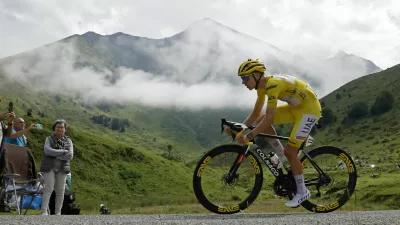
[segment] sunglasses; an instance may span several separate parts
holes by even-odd
[[[249,76],[241,76],[242,81],[247,82],[248,82],[249,78]]]

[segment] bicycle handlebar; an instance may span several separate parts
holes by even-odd
[[[224,118],[222,118],[221,121],[221,134],[224,132],[225,128],[224,126],[226,126],[230,127],[231,131],[232,140],[234,140],[238,134],[239,134],[245,131],[246,129],[250,129],[251,130],[255,128],[254,126],[247,126],[246,124],[242,123],[235,122],[231,121],[228,121]],[[246,144],[248,145],[252,145],[253,143],[254,142],[250,142]],[[236,131],[236,135],[235,133]]]

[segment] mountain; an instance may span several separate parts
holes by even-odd
[[[183,31],[168,38],[160,39],[153,39],[131,35],[120,32],[109,35],[100,35],[93,32],[87,32],[81,35],[76,34],[45,46],[0,60],[0,64],[7,74],[12,74],[13,78],[33,86],[38,91],[44,91],[75,98],[86,103],[100,103],[106,101],[117,102],[121,104],[137,104],[148,105],[151,100],[151,106],[158,106],[160,101],[155,97],[151,97],[150,91],[143,91],[140,85],[145,85],[148,90],[153,85],[158,88],[166,88],[168,84],[176,86],[176,90],[190,91],[193,96],[200,96],[206,93],[208,89],[219,87],[213,84],[231,84],[227,87],[222,85],[223,90],[232,89],[221,93],[222,99],[225,94],[242,87],[235,74],[239,64],[250,56],[257,56],[265,61],[269,72],[286,72],[294,74],[308,81],[320,96],[350,80],[376,71],[380,69],[365,63],[367,60],[346,53],[318,62],[312,62],[298,55],[294,55],[210,19],[198,20]],[[174,125],[197,127],[203,123],[204,115],[212,119],[221,115],[235,115],[235,118],[245,117],[250,108],[233,112],[229,109],[210,110],[204,109],[194,112],[195,118],[185,119],[175,115],[175,110],[162,110],[159,115],[160,121],[164,118]],[[199,145],[207,148],[215,144],[213,137],[216,133],[211,134],[199,132],[189,140],[199,141]],[[191,129],[187,128],[180,131],[179,135],[186,136],[191,133]],[[178,89],[182,86],[195,86],[194,88]],[[179,111],[190,106],[178,106]],[[175,98],[182,100],[182,96],[178,93]],[[197,104],[187,100],[185,104]],[[209,100],[209,104],[219,105]],[[171,99],[172,104],[178,100]],[[239,108],[238,105],[230,108]]]
[[[52,132],[49,128],[56,118],[65,118],[70,124],[68,131],[76,147],[76,154],[72,166],[72,189],[77,193],[77,200],[87,212],[95,213],[99,204],[104,203],[123,213],[138,212],[139,208],[163,205],[181,205],[183,208],[167,210],[202,212],[197,206],[192,208],[190,204],[196,204],[191,188],[191,177],[194,166],[201,154],[218,144],[230,142],[230,138],[220,134],[219,118],[224,117],[236,121],[243,121],[250,109],[246,108],[228,107],[192,109],[188,106],[177,107],[149,106],[138,92],[142,80],[158,81],[173,85],[176,90],[181,85],[205,83],[209,81],[217,84],[216,89],[229,81],[234,88],[240,85],[236,80],[236,68],[242,60],[255,55],[265,60],[270,71],[288,71],[299,75],[313,83],[320,92],[334,91],[321,98],[324,109],[324,128],[314,131],[316,144],[332,144],[346,148],[352,156],[359,158],[365,164],[384,159],[380,151],[394,159],[379,167],[379,171],[389,171],[385,182],[379,183],[369,178],[370,173],[375,171],[360,167],[360,197],[364,208],[369,209],[378,196],[385,200],[380,206],[397,205],[398,192],[384,194],[384,190],[392,190],[395,173],[391,170],[398,157],[396,133],[399,107],[396,103],[388,112],[378,114],[374,106],[374,116],[370,112],[376,98],[385,90],[400,100],[395,93],[398,88],[399,66],[375,73],[375,66],[367,67],[359,57],[345,53],[338,54],[330,59],[322,59],[318,62],[311,62],[307,59],[281,50],[269,44],[240,33],[210,19],[198,21],[187,29],[171,37],[162,39],[152,39],[120,33],[101,35],[91,32],[80,35],[74,35],[42,47],[0,60],[0,84],[4,97],[2,102],[13,101],[17,115],[24,115],[28,109],[32,109],[33,117],[24,116],[26,123],[38,122],[46,125],[44,130],[34,130],[27,134],[29,144],[39,164],[45,137]],[[365,101],[366,106],[361,104],[361,117],[348,119],[348,111],[360,101]],[[330,77],[337,78],[338,73],[346,79],[355,78],[350,82],[329,80],[330,87],[323,87],[322,82]],[[145,94],[150,95],[167,86],[158,86],[151,83],[143,88],[151,89]],[[205,95],[207,91],[203,89],[194,92],[212,103],[216,96]],[[274,194],[267,188],[266,193],[257,201],[261,203],[270,199]],[[323,64],[343,66],[352,70],[347,73],[338,68],[326,69]],[[178,92],[173,100],[189,97],[189,92]],[[287,126],[277,126],[278,133],[288,135]],[[134,101],[121,101],[122,96],[130,96]],[[241,92],[239,87],[227,93]],[[370,194],[382,187],[377,195]],[[154,100],[163,97],[155,94]],[[232,99],[226,94],[226,101]]]
[[[237,79],[235,75],[238,67],[242,61],[248,58],[259,58],[265,62],[270,73],[288,73],[293,74],[309,81],[315,89],[325,96],[333,87],[322,87],[323,79],[333,79],[332,85],[342,85],[352,79],[381,70],[376,65],[369,61],[353,55],[344,58],[335,57],[314,62],[300,56],[291,54],[265,42],[239,32],[222,24],[210,19],[203,19],[192,24],[185,30],[170,37],[162,39],[152,39],[144,37],[134,36],[120,32],[109,35],[102,35],[92,32],[88,32],[81,35],[73,35],[57,42],[20,54],[3,59],[3,65],[12,62],[22,69],[18,72],[24,74],[28,73],[34,83],[40,83],[37,77],[33,77],[31,69],[40,74],[54,74],[54,72],[69,74],[75,69],[93,68],[98,74],[102,74],[110,83],[114,83],[121,79],[120,67],[147,72],[164,78],[188,84],[195,84],[208,81],[219,82],[227,82],[233,85],[238,85]],[[339,76],[345,80],[334,80]],[[69,64],[73,64],[71,68],[66,68]],[[53,66],[49,66],[48,60]]]
[[[353,54],[348,54],[340,50],[332,57],[324,60],[319,66],[321,69],[325,69],[335,71],[334,77],[338,78],[346,83],[354,79],[359,77],[358,74],[360,73],[365,75],[375,73],[383,70],[377,66],[371,61],[355,55]]]

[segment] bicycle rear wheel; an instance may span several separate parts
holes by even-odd
[[[257,197],[261,190],[263,179],[263,173],[261,165],[257,157],[250,151],[243,157],[247,147],[233,144],[228,144],[219,146],[211,150],[202,157],[194,170],[193,179],[193,186],[196,197],[201,205],[211,212],[219,214],[231,214],[236,213],[249,207]],[[213,200],[214,197],[223,197],[223,195],[217,187],[217,186],[221,181],[224,190],[227,189],[233,188],[234,194],[226,199],[226,203],[220,204]],[[241,161],[239,168],[231,181],[226,178],[232,166]],[[207,192],[207,185],[210,185],[211,189],[210,193]],[[213,161],[214,162],[222,166],[212,166]],[[222,155],[227,155],[225,159],[219,159]],[[207,181],[207,177],[211,177],[211,181]],[[244,181],[243,185],[240,181]],[[221,164],[227,164],[224,166]]]
[[[314,149],[307,153],[316,163],[318,168],[320,168],[327,177],[320,175],[311,161],[304,155],[301,160],[306,187],[311,191],[311,198],[301,204],[303,207],[312,212],[321,213],[328,213],[336,210],[345,205],[352,195],[356,187],[357,177],[356,166],[350,155],[341,149],[333,146],[323,146]],[[313,186],[322,185],[320,188],[326,188],[326,191],[318,191]],[[323,156],[330,156],[334,159],[322,160]],[[318,203],[318,201],[322,201],[323,199],[330,203]],[[321,166],[324,161],[328,165]],[[339,187],[332,187],[335,183]],[[311,174],[313,173],[319,174],[316,176]],[[345,175],[338,175],[342,173]],[[347,170],[343,167],[346,166]]]

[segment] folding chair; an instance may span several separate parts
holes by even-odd
[[[25,215],[31,206],[35,196],[42,196],[43,178],[40,173],[37,172],[34,158],[30,149],[28,148],[6,143],[4,145],[4,150],[0,156],[0,204],[6,209],[12,210],[16,206],[19,215],[21,215],[23,200],[25,196],[31,196],[32,198],[24,214]],[[13,196],[15,199],[15,204],[12,200]]]

